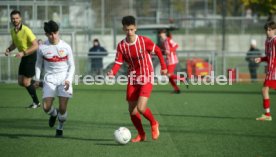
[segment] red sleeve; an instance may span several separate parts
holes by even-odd
[[[266,55],[265,57],[261,57],[261,62],[266,61],[267,62],[268,61],[268,57]]]
[[[167,69],[165,61],[163,57],[161,49],[153,43],[153,41],[146,37],[143,37],[143,38],[145,42],[147,52],[151,54],[152,53],[154,52],[158,57],[160,62],[161,68],[162,70]]]
[[[155,45],[154,49],[153,50],[158,57],[160,62],[161,68],[163,70],[167,69],[165,61],[163,56],[162,53],[161,49],[157,46]]]
[[[112,71],[114,75],[115,76],[123,63],[124,62],[122,53],[120,45],[117,46],[117,51],[116,55],[115,62],[112,68]]]

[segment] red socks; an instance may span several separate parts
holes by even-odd
[[[169,77],[169,80],[175,91],[179,91],[180,90],[175,81],[174,76],[176,77],[177,76],[173,75]]]
[[[144,117],[148,120],[149,120],[149,121],[151,125],[151,126],[156,124],[156,120],[155,120],[153,115],[150,109],[148,108],[147,107],[143,114]]]
[[[263,99],[263,107],[265,111],[265,115],[267,116],[271,116],[270,111],[270,99]]]
[[[145,134],[142,124],[141,117],[139,113],[138,111],[136,115],[130,115],[131,119],[131,120],[133,124],[137,130],[139,135],[143,135]],[[149,108],[146,108],[146,109],[143,114],[144,117],[150,122],[151,126],[156,124],[156,120],[155,120],[153,115]]]
[[[144,135],[145,133],[142,125],[141,118],[139,112],[137,112],[136,115],[130,115],[131,119],[131,120],[133,124],[137,130],[139,135]]]

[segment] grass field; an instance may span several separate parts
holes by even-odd
[[[24,157],[37,156],[41,157],[48,156],[76,156],[81,157],[85,156],[102,157],[170,157],[276,157],[276,119],[271,122],[258,122],[254,119],[262,113],[262,100],[260,92],[262,84],[235,84],[231,86],[192,86],[188,91],[183,87],[183,93],[176,95],[170,94],[171,86],[155,86],[150,100],[148,105],[160,123],[160,137],[158,141],[152,141],[150,135],[150,127],[147,121],[143,119],[144,124],[148,137],[146,142],[138,143],[132,143],[122,146],[115,143],[113,139],[113,131],[120,126],[127,126],[131,131],[134,136],[136,132],[130,121],[125,100],[125,86],[85,86],[83,85],[75,86],[74,93],[74,97],[70,102],[68,112],[68,120],[65,124],[64,138],[54,138],[55,129],[48,127],[48,117],[41,109],[29,110],[24,108],[30,101],[25,89],[21,88],[14,84],[0,84],[0,156],[3,157],[9,156],[13,157],[17,156]],[[273,90],[271,93],[272,109],[272,115],[276,115],[276,95]],[[39,96],[41,96],[41,90],[39,90]]]

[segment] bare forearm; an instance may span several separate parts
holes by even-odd
[[[14,51],[12,50],[16,49],[16,47],[14,43],[12,43],[7,49],[10,51],[8,52]]]
[[[26,50],[24,51],[26,55],[29,55],[35,52],[38,48],[38,46],[37,41],[34,41],[31,47],[30,47]]]

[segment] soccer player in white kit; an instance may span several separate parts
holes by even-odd
[[[49,122],[49,126],[53,127],[57,117],[59,122],[59,123],[56,129],[56,137],[63,137],[63,125],[67,118],[67,111],[66,111],[69,98],[73,97],[72,96],[72,84],[75,68],[72,51],[70,46],[65,42],[59,38],[59,27],[57,23],[51,20],[49,22],[45,22],[44,25],[45,34],[48,39],[44,44],[40,45],[37,53],[36,72],[35,78],[36,80],[36,85],[38,85],[42,69],[43,66],[44,74],[43,97],[43,108],[46,113],[50,115]],[[59,96],[59,108],[57,109],[53,107],[53,103],[55,96]]]

